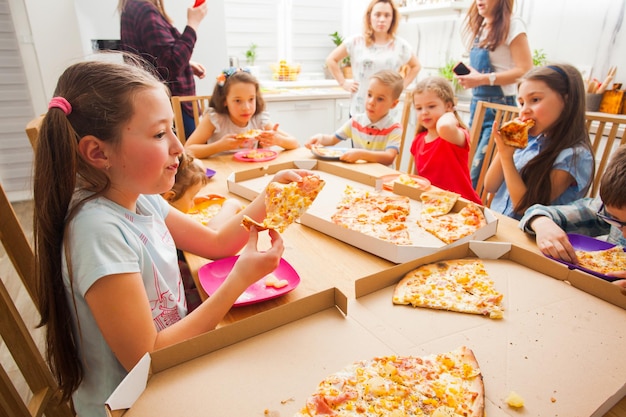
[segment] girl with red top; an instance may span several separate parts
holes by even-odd
[[[482,205],[481,199],[473,188],[469,174],[468,162],[470,145],[468,129],[455,110],[455,98],[451,83],[444,78],[435,76],[424,79],[417,84],[413,92],[413,99],[417,117],[417,132],[410,149],[415,161],[415,172],[426,178],[436,187],[457,193],[469,200]]]

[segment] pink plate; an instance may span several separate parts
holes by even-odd
[[[245,292],[235,301],[234,306],[242,306],[256,303],[278,297],[291,291],[297,287],[300,282],[300,277],[291,265],[285,260],[281,258],[279,265],[272,275],[279,279],[284,279],[288,281],[288,285],[281,288],[267,287],[265,284],[265,276],[247,288]],[[202,287],[210,297],[224,281],[238,258],[238,256],[234,256],[214,261],[203,266],[198,271],[199,279]]]
[[[247,162],[262,162],[272,160],[278,156],[278,152],[272,150],[266,149],[249,149],[234,153],[234,158],[240,161]]]
[[[425,190],[430,187],[431,183],[428,179],[414,174],[410,174],[410,176],[417,184],[413,187],[418,189]],[[389,191],[393,191],[393,183],[401,174],[390,174],[381,177],[383,184],[383,188]]]

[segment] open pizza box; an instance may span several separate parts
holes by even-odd
[[[487,415],[568,416],[602,416],[626,394],[626,355],[622,355],[626,341],[626,298],[616,285],[581,271],[568,269],[566,265],[508,243],[471,241],[363,278],[355,282],[356,301],[350,304],[350,316],[372,330],[394,350],[418,355],[433,352],[445,352],[463,344],[472,349],[481,368],[485,386]],[[405,274],[424,264],[461,258],[481,258],[496,289],[503,294],[504,318],[497,320],[479,315],[392,304],[392,296],[396,285]],[[518,410],[508,407],[505,401],[511,390],[521,395],[525,403],[524,408]]]
[[[347,318],[347,297],[336,288],[331,288],[287,304],[271,309],[172,346],[144,356],[106,401],[106,413],[111,417],[156,416],[265,416],[264,410],[280,410],[280,415],[291,415],[304,405],[304,400],[325,372],[326,366],[333,367],[345,364],[351,351],[369,354],[389,351],[386,347],[359,324]],[[341,355],[332,355],[336,344],[347,348]]]
[[[496,234],[497,218],[489,209],[482,209],[488,224],[473,233],[451,244],[446,244],[421,228],[416,223],[421,207],[420,195],[422,191],[404,184],[394,183],[393,193],[408,196],[411,200],[411,213],[406,222],[414,245],[399,245],[345,228],[332,222],[331,218],[344,195],[344,191],[348,185],[358,189],[382,190],[382,180],[380,176],[373,175],[367,172],[367,164],[355,164],[351,165],[315,160],[303,160],[259,167],[232,173],[228,179],[229,192],[250,200],[254,199],[264,188],[278,171],[285,169],[307,169],[315,171],[327,183],[311,206],[300,218],[300,223],[339,240],[395,263],[400,263],[433,253],[446,247],[451,247],[462,244],[470,240],[484,240]],[[458,212],[467,204],[467,200],[459,199],[451,212]],[[391,193],[389,190],[381,193]]]

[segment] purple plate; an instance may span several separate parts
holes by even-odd
[[[233,306],[242,306],[256,303],[278,297],[289,292],[297,287],[300,282],[300,277],[292,266],[285,260],[281,258],[279,265],[272,273],[276,278],[287,280],[288,284],[281,288],[270,287],[265,285],[265,276],[248,287],[235,302]],[[238,257],[239,256],[233,256],[211,262],[201,267],[198,271],[198,275],[201,286],[210,297],[224,281],[232,269]]]
[[[587,236],[573,233],[569,233],[568,236],[570,242],[575,250],[590,251],[596,251],[609,249],[615,246],[614,244]],[[578,269],[610,282],[615,281],[622,278],[605,275],[600,273],[559,259],[554,259],[557,261],[567,265],[571,269]]]
[[[212,170],[213,169],[206,168],[206,177],[210,179],[211,178],[216,174],[216,171]]]

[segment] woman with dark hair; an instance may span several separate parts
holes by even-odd
[[[476,0],[470,7],[464,22],[463,34],[464,40],[470,51],[470,74],[458,76],[459,83],[463,88],[472,88],[472,100],[470,106],[470,125],[473,119],[477,101],[484,101],[515,106],[515,85],[519,78],[532,68],[533,64],[524,22],[518,17],[513,17],[514,0]],[[494,109],[488,109],[485,115],[481,135],[471,167],[470,172],[474,188],[479,177],[495,114]]]
[[[347,38],[327,57],[326,64],[333,76],[344,90],[352,93],[350,115],[365,113],[365,106],[367,95],[367,89],[369,78],[380,70],[392,70],[400,72],[402,66],[408,66],[403,83],[405,88],[415,79],[421,67],[408,42],[401,38],[396,36],[400,16],[397,8],[392,0],[372,0],[368,6],[364,18],[364,33]],[[349,55],[353,73],[353,79],[346,79],[338,64]]]

